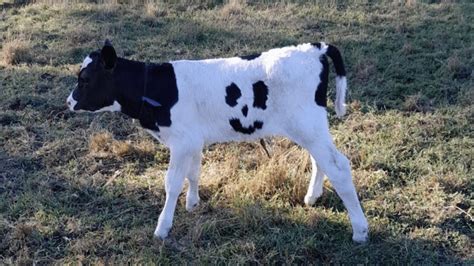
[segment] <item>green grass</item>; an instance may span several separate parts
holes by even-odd
[[[223,3],[206,1],[201,4],[155,2],[144,5],[98,4],[5,4],[23,1],[0,1],[0,176],[0,264],[81,262],[90,263],[156,262],[165,263],[268,263],[421,264],[474,263],[473,224],[474,92],[472,69],[474,65],[474,5],[466,1],[386,1],[376,4],[371,1],[335,1],[307,3],[300,1],[282,1],[276,4],[255,1]],[[276,47],[306,42],[326,41],[337,45],[343,53],[349,76],[349,115],[343,120],[335,120],[330,106],[331,130],[338,146],[351,160],[355,183],[370,224],[370,243],[356,246],[351,240],[351,229],[344,206],[326,180],[324,193],[313,208],[304,206],[303,199],[309,180],[309,155],[289,141],[278,138],[269,141],[273,156],[269,160],[257,143],[214,145],[205,150],[201,178],[201,206],[192,214],[184,210],[184,196],[180,198],[170,238],[163,242],[153,240],[152,234],[164,201],[163,177],[169,156],[168,151],[139,128],[139,124],[119,114],[73,114],[67,111],[64,103],[74,84],[79,66],[86,54],[100,47],[106,38],[110,38],[121,56],[137,60],[158,61],[246,55]]]

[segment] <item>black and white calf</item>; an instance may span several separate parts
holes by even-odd
[[[175,208],[186,176],[189,182],[189,189],[186,196],[186,209],[191,210],[199,203],[198,184],[202,150],[205,145],[218,142],[253,140],[272,135],[286,136],[308,150],[311,155],[312,173],[309,189],[304,201],[311,206],[322,193],[323,178],[326,174],[348,211],[353,230],[353,241],[362,242],[367,240],[368,226],[352,181],[349,160],[336,149],[329,132],[326,105],[326,94],[328,79],[328,56],[332,59],[336,70],[336,95],[335,107],[338,117],[345,114],[346,77],[342,59],[337,47],[323,43],[304,44],[270,50],[255,56],[191,61],[183,60],[157,64],[139,62],[118,58],[112,45],[107,41],[101,51],[94,52],[87,56],[81,67],[77,86],[66,100],[71,111],[85,110],[94,112],[107,111],[120,111],[140,121],[141,125],[151,134],[170,149],[171,156],[165,182],[166,200],[154,234],[163,239],[167,237],[172,224]]]

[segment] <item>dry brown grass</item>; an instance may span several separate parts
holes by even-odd
[[[152,156],[155,154],[156,148],[155,144],[146,140],[138,142],[133,143],[130,140],[124,141],[115,140],[110,132],[99,132],[94,134],[90,137],[89,144],[89,154],[94,157],[101,158],[113,157],[118,158],[123,158],[129,156],[135,156],[139,158],[141,157]]]
[[[160,2],[156,3],[157,2],[148,1],[144,6],[145,15],[149,17],[150,18],[162,17],[167,15],[168,13],[165,6],[161,3]]]
[[[221,17],[226,18],[233,16],[238,16],[242,14],[246,5],[247,5],[245,0],[231,0],[226,4],[221,7],[220,12]]]
[[[308,153],[287,139],[278,138],[273,140],[270,145],[272,150],[271,158],[268,158],[264,151],[260,148],[258,143],[245,144],[243,148],[236,145],[218,145],[204,154],[204,163],[201,176],[202,176],[201,184],[205,191],[219,191],[218,196],[224,198],[228,201],[234,201],[238,199],[257,200],[281,200],[289,202],[290,205],[302,204],[303,200],[309,180],[310,170],[310,163]],[[216,195],[204,195],[205,199]]]
[[[425,112],[433,110],[432,106],[432,102],[426,97],[420,93],[416,94],[407,96],[403,104],[403,109],[407,111],[410,111]]]
[[[100,35],[96,33],[94,29],[87,27],[83,26],[79,26],[69,30],[66,34],[66,38],[67,40],[72,46],[89,42],[96,42],[96,41],[101,39],[101,36],[97,36]]]
[[[15,65],[23,63],[31,63],[33,60],[33,55],[31,52],[32,46],[30,42],[26,40],[20,39],[14,39],[8,40],[4,43],[3,42],[1,53],[1,57],[3,64],[8,65]]]
[[[308,169],[309,165],[309,156],[307,152],[295,145],[288,145],[290,141],[283,139],[277,142],[273,147],[273,154],[270,159],[262,155],[255,163],[255,170],[245,174],[246,178],[239,178],[234,185],[228,187],[226,194],[233,195],[237,195],[245,192],[251,198],[257,198],[265,200],[269,200],[275,196],[282,200],[290,202],[293,205],[301,202],[305,194],[309,175]],[[290,148],[285,147],[290,146]]]

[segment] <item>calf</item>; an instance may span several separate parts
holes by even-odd
[[[335,108],[337,116],[343,116],[345,112],[346,77],[342,59],[337,47],[323,43],[304,44],[270,50],[254,56],[199,60],[182,60],[163,63],[145,63],[118,58],[111,43],[107,40],[102,49],[87,56],[81,66],[77,85],[67,99],[67,104],[72,111],[119,111],[138,120],[147,131],[171,150],[170,161],[165,180],[166,202],[160,215],[154,235],[162,239],[167,237],[171,226],[178,197],[183,187],[185,176],[190,182],[186,197],[186,208],[189,212],[199,203],[198,184],[203,146],[214,143],[232,141],[249,141],[272,135],[285,136],[308,150],[311,156],[312,172],[309,188],[304,200],[307,205],[312,205],[322,193],[323,178],[326,174],[347,209],[352,225],[354,242],[366,242],[368,233],[368,226],[352,181],[349,160],[336,149],[329,131],[326,107],[326,93],[328,81],[328,56],[333,60],[336,72],[336,95]]]

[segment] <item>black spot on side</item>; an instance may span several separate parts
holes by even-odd
[[[230,119],[229,122],[230,124],[236,132],[239,132],[245,134],[249,134],[249,135],[253,133],[258,129],[261,129],[263,126],[263,122],[261,121],[254,121],[253,125],[252,125],[248,127],[243,127],[240,120],[236,118],[232,119]]]
[[[241,92],[239,88],[235,83],[231,83],[230,85],[226,87],[226,95],[225,99],[227,104],[232,107],[236,106],[237,105],[237,101],[241,96]]]
[[[268,96],[268,89],[264,82],[263,81],[259,81],[253,84],[254,100],[253,107],[258,108],[265,110],[267,106],[266,107],[266,103]]]
[[[238,57],[244,60],[249,60],[247,61],[253,60],[259,57],[262,54],[254,54],[245,56],[240,56]]]
[[[320,75],[320,82],[317,87],[315,95],[315,100],[316,104],[320,106],[325,107],[327,106],[327,97],[328,77],[329,73],[328,68],[328,61],[326,56],[322,55],[320,59],[320,60],[322,64],[322,69]]]
[[[243,115],[245,116],[243,117],[247,117],[248,113],[248,106],[246,105],[241,109],[243,110],[241,110]]]

